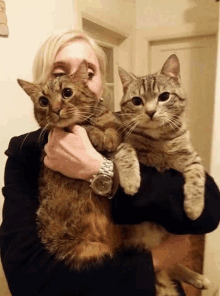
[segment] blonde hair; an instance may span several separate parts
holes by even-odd
[[[33,65],[33,79],[35,83],[45,83],[49,77],[51,73],[55,59],[59,51],[69,43],[75,40],[83,40],[87,42],[92,48],[98,60],[103,84],[103,87],[105,87],[106,63],[106,56],[104,52],[92,38],[88,36],[85,32],[81,31],[72,30],[68,30],[68,31],[56,33],[50,36],[42,45],[39,49],[35,57]]]

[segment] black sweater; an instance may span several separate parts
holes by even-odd
[[[38,206],[38,185],[37,181],[40,167],[40,159],[41,149],[48,139],[46,135],[42,141],[38,141],[41,129],[27,135],[23,135],[12,139],[6,152],[8,158],[5,171],[5,185],[3,192],[5,199],[3,210],[3,222],[1,226],[0,233],[1,259],[12,296],[53,295],[92,296],[115,295],[138,296],[155,295],[155,288],[151,254],[147,252],[131,249],[121,251],[113,259],[108,259],[101,265],[81,271],[71,271],[61,262],[57,262],[44,249],[37,235],[35,217]],[[141,166],[142,183],[141,190],[133,198],[125,195],[120,188],[111,201],[113,218],[116,223],[126,224],[139,223],[143,221],[151,220],[161,224],[170,232],[180,234],[199,234],[211,232],[218,226],[220,215],[220,204],[219,191],[211,176],[207,175],[206,184],[205,208],[200,218],[195,221],[188,220],[183,210],[183,176],[173,169],[162,174],[152,168]]]

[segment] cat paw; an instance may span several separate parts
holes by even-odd
[[[209,279],[204,276],[199,274],[198,276],[190,283],[194,286],[199,289],[207,289],[209,288],[211,283]]]
[[[138,192],[140,185],[141,180],[140,177],[135,178],[137,179],[133,178],[130,182],[128,180],[123,184],[120,185],[123,187],[125,193],[129,195],[134,195]]]
[[[100,131],[92,131],[91,133],[90,131],[89,137],[91,142],[95,148],[99,151],[104,151],[104,133]]]
[[[201,210],[192,209],[191,206],[187,205],[186,201],[185,203],[184,201],[184,209],[187,216],[189,218],[192,220],[195,220],[199,218],[202,212]]]
[[[185,184],[184,189],[185,198],[184,201],[184,209],[186,214],[191,220],[195,220],[198,219],[202,212],[204,208],[204,187],[197,187],[193,185],[192,186],[189,184]]]
[[[129,185],[124,188],[124,192],[129,195],[133,195],[132,196],[136,194],[138,192],[139,186],[130,185],[129,187]]]
[[[109,136],[105,136],[104,146],[105,150],[109,151],[107,152],[112,152],[116,151],[116,150],[118,146],[118,142],[116,141],[115,141],[114,137],[112,137],[108,135]]]
[[[104,148],[109,152],[115,152],[118,147],[120,143],[120,137],[116,130],[110,128],[106,130],[104,137]]]

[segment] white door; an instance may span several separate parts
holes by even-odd
[[[160,70],[160,69],[166,60],[171,54],[175,53],[178,57],[180,61],[181,76],[183,86],[188,98],[188,107],[187,114],[188,124],[192,140],[194,146],[201,156],[203,164],[208,172],[210,167],[212,131],[213,121],[214,99],[215,76],[216,68],[216,36],[205,36],[207,37],[191,38],[171,41],[159,42],[152,42],[150,48],[150,73]]]

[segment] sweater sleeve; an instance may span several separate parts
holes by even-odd
[[[5,185],[3,189],[3,194],[5,198],[3,210],[3,222],[0,229],[0,236],[1,258],[3,267],[12,296],[31,296],[38,295],[45,296],[51,295],[56,296],[60,295],[64,296],[85,295],[94,296],[113,295],[120,296],[125,294],[131,296],[135,295],[142,296],[148,295],[152,296],[155,295],[154,277],[151,254],[147,252],[134,249],[128,249],[120,251],[114,258],[107,258],[103,263],[96,266],[91,266],[84,270],[70,270],[63,262],[58,262],[45,250],[38,237],[36,229],[36,211],[38,207],[38,178],[41,148],[45,144],[38,141],[40,130],[32,133],[12,139],[6,153],[8,157],[5,170]]]
[[[184,195],[183,190],[184,180],[182,174],[174,170],[169,170],[163,173],[159,173],[155,168],[141,165],[141,172],[142,182],[138,193],[133,197],[126,195],[120,187],[118,191],[112,200],[113,207],[113,215],[115,223],[122,224],[134,224],[146,221],[153,221],[163,226],[170,232],[176,234],[203,234],[208,233],[216,229],[219,223],[220,217],[220,195],[219,190],[212,177],[206,174],[205,193],[205,207],[200,217],[194,221],[189,219],[186,215],[183,208]]]

